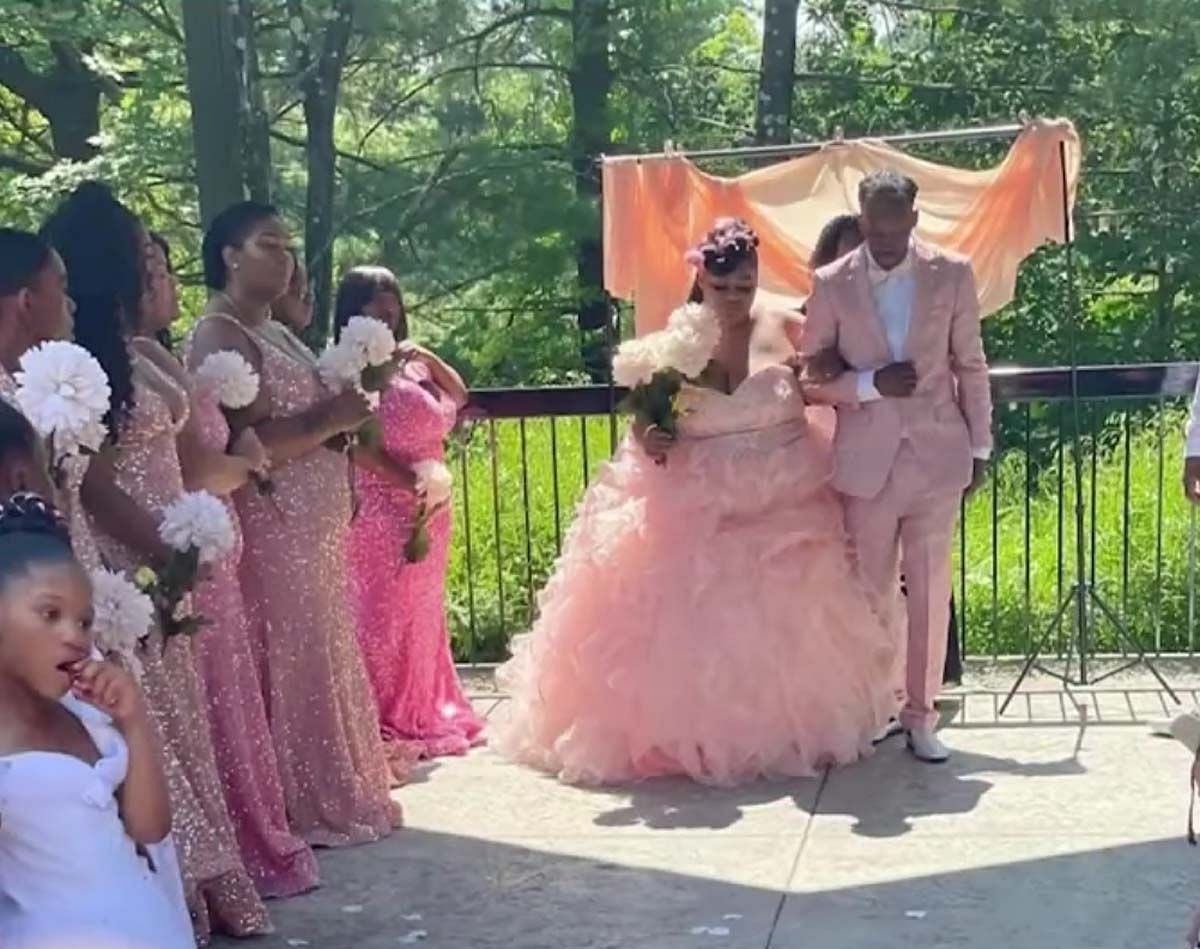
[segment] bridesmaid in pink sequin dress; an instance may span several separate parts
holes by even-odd
[[[193,336],[193,357],[199,364],[209,353],[230,350],[240,353],[260,374],[260,394],[253,406],[227,415],[234,432],[253,427],[270,453],[275,494],[266,499],[250,486],[235,495],[245,537],[241,577],[266,692],[267,711],[292,831],[313,846],[341,846],[377,840],[399,825],[399,807],[390,798],[390,776],[362,659],[355,642],[349,600],[345,546],[350,516],[349,470],[346,455],[324,446],[332,437],[357,429],[370,414],[364,399],[355,392],[333,397],[321,383],[311,353],[283,325],[268,318],[270,304],[286,290],[293,270],[286,229],[272,208],[247,202],[229,208],[215,219],[204,239],[205,277],[214,295]]]
[[[196,658],[205,687],[215,754],[225,798],[245,865],[263,897],[287,897],[310,890],[318,884],[317,864],[309,847],[289,831],[279,775],[254,657],[238,573],[242,550],[241,526],[231,499],[232,491],[246,483],[247,465],[234,463],[220,483],[210,483],[209,489],[223,497],[238,538],[235,552],[210,567],[210,576],[195,590],[194,607],[209,622],[194,640]],[[164,334],[178,315],[177,290],[165,239],[152,234],[157,292],[142,327],[146,333],[157,336]],[[214,388],[196,382],[191,393],[191,409],[196,417],[198,434],[211,459],[221,459],[230,444],[230,433]],[[239,445],[261,470],[266,468],[266,455],[252,430],[246,431]]]
[[[161,565],[168,557],[156,530],[161,511],[185,490],[181,446],[192,444],[183,434],[190,417],[188,396],[153,342],[132,338],[151,299],[155,274],[151,242],[139,221],[101,186],[87,183],[75,191],[49,221],[46,230],[65,261],[78,306],[76,339],[94,354],[108,374],[113,391],[111,416],[116,419],[115,445],[92,460],[83,487],[83,502],[94,522],[102,555],[112,567],[130,572],[149,563]],[[221,789],[206,711],[206,696],[196,668],[193,641],[185,636],[165,640],[156,630],[141,649],[142,683],[152,718],[161,736],[173,817],[173,836],[180,853],[185,892],[199,942],[206,943],[211,928],[241,936],[270,932],[269,917],[242,862]]]
[[[444,593],[452,517],[448,505],[428,520],[429,553],[421,562],[403,563],[402,551],[412,531],[419,504],[413,473],[415,463],[443,460],[445,442],[468,395],[459,376],[434,355],[412,344],[402,344],[406,358],[383,393],[377,416],[383,433],[382,452],[356,452],[355,477],[359,507],[351,530],[350,557],[358,636],[379,706],[381,731],[393,757],[405,760],[463,754],[478,741],[483,726],[463,692],[453,663],[445,614]],[[337,326],[360,314],[383,320],[402,338],[408,334],[401,296],[393,274],[383,268],[359,267],[344,276],[337,301]]]

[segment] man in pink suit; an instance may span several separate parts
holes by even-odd
[[[858,189],[864,246],[816,273],[800,350],[810,356],[835,346],[849,369],[832,382],[815,388],[814,397],[837,405],[834,485],[844,497],[847,525],[864,577],[884,604],[896,604],[900,569],[907,581],[907,640],[899,645],[897,678],[906,696],[898,724],[889,733],[906,730],[910,751],[922,761],[943,762],[950,754],[935,734],[937,719],[934,702],[942,681],[951,583],[951,545],[961,497],[982,483],[992,449],[990,392],[974,276],[968,262],[915,239],[917,185],[894,171],[866,177]]]

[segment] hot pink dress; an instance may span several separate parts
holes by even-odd
[[[377,727],[369,681],[355,640],[347,574],[346,545],[351,508],[348,459],[343,454],[321,447],[271,470],[276,492],[268,500],[251,485],[234,495],[246,541],[240,570],[244,597],[261,663],[268,716],[291,829],[312,846],[341,846],[379,840],[400,824],[399,806],[390,799],[391,775]],[[294,416],[328,397],[311,356],[294,336],[276,322],[250,330],[228,316],[214,315],[240,326],[257,348],[262,360],[261,384],[275,416]]]
[[[565,782],[603,785],[677,773],[705,783],[729,785],[765,777],[810,776],[826,765],[850,763],[870,751],[873,737],[895,709],[891,672],[892,640],[870,606],[849,554],[839,500],[829,486],[831,454],[827,435],[808,425],[805,406],[789,368],[771,367],[751,377],[732,395],[709,389],[684,389],[679,439],[664,466],[655,466],[629,438],[587,490],[554,573],[540,599],[540,615],[531,632],[519,639],[497,678],[511,697],[492,736],[492,745],[508,758],[552,772]]]
[[[358,510],[352,526],[350,549],[351,573],[359,639],[380,711],[380,728],[393,756],[408,759],[464,754],[478,739],[483,726],[461,689],[451,653],[445,613],[444,590],[451,529],[451,512],[448,506],[433,516],[427,526],[430,543],[428,557],[416,563],[404,563],[402,552],[411,534],[417,507],[415,495],[360,467],[355,470]],[[412,362],[395,376],[383,395],[378,415],[386,454],[403,465],[444,458],[444,441],[456,422],[456,405],[430,378],[427,367]]]
[[[194,599],[196,610],[209,621],[195,641],[197,659],[208,694],[208,714],[226,801],[244,861],[263,897],[287,897],[318,886],[318,865],[309,847],[289,830],[274,746],[270,734],[238,573],[242,552],[240,524],[232,501],[225,502],[238,535],[238,546],[228,558],[212,566],[209,579],[198,587]],[[194,404],[207,448],[224,453],[231,433],[214,393],[200,386]]]
[[[143,667],[142,684],[152,719],[161,733],[173,821],[173,834],[179,851],[187,900],[199,940],[205,943],[211,927],[239,936],[271,931],[268,915],[242,862],[237,841],[221,789],[207,714],[207,699],[195,662],[195,642],[187,636],[175,636],[166,641],[155,631],[138,654]],[[114,462],[117,486],[155,517],[184,491],[176,438],[187,419],[188,395],[149,359],[133,352],[134,406],[119,432]],[[98,529],[94,532],[102,555],[113,568],[131,571],[142,565],[141,557]]]

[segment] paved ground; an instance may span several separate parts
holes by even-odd
[[[968,689],[948,696],[946,742],[957,751],[953,763],[939,768],[917,764],[894,741],[861,765],[814,780],[716,791],[674,780],[610,792],[577,790],[504,763],[487,751],[429,767],[400,792],[410,827],[383,844],[322,855],[325,887],[311,896],[272,905],[279,933],[254,946],[365,949],[410,945],[454,949],[910,949],[914,947],[1034,947],[1038,949],[1178,949],[1193,905],[1200,902],[1200,854],[1184,843],[1190,754],[1175,742],[1149,737],[1147,722],[1165,716],[1165,697],[1140,676],[1120,677],[1109,688],[1077,693],[1079,708],[1062,692],[1039,690],[999,717],[993,688],[1012,676],[1006,669],[976,672]],[[1196,701],[1200,677],[1180,666],[1169,671],[1188,704]],[[500,699],[472,679],[481,710],[494,715]]]

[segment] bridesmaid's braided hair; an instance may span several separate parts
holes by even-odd
[[[66,266],[71,297],[75,302],[74,339],[95,357],[107,375],[111,387],[110,408],[104,420],[115,442],[134,404],[132,364],[126,341],[138,330],[143,293],[148,278],[145,251],[146,232],[137,216],[119,201],[105,184],[91,180],[78,186],[53,213],[43,227],[42,234],[60,254]]]
[[[49,502],[32,493],[19,493],[8,499],[0,509],[0,588],[37,564],[60,563],[74,559],[69,536],[65,522]]]

